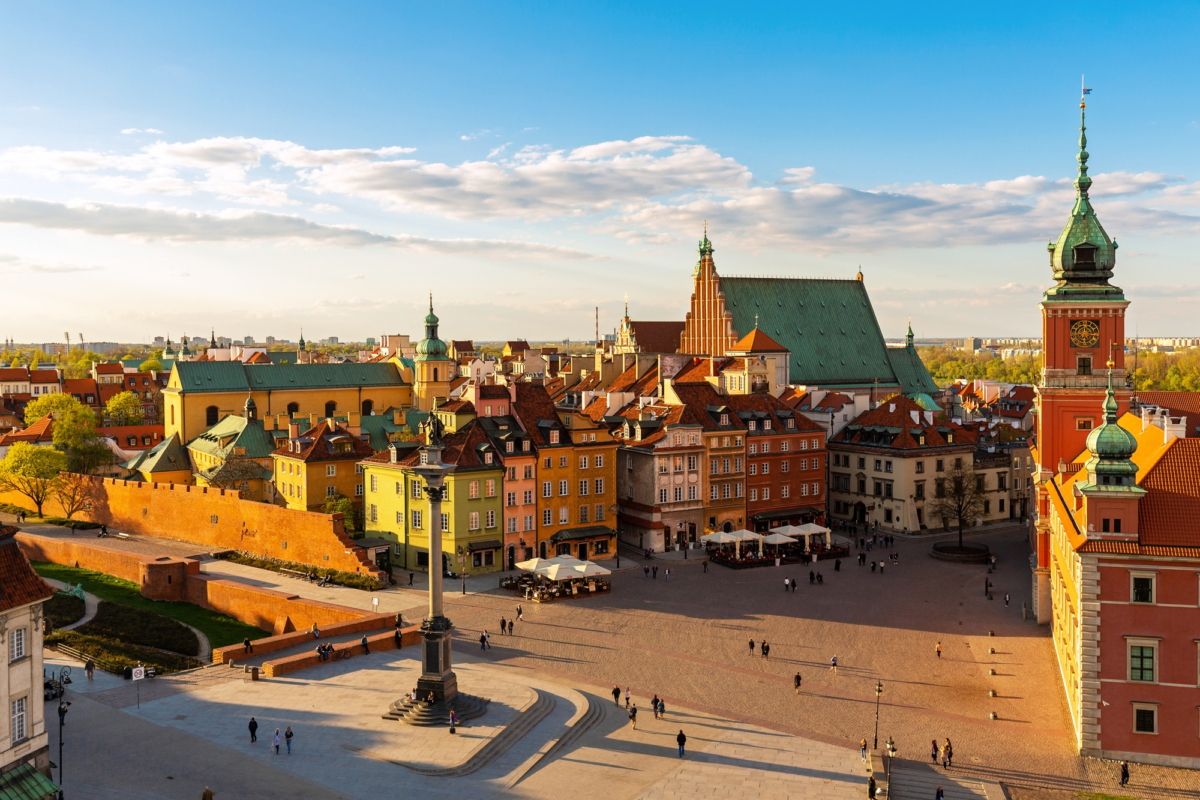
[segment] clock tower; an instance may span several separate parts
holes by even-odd
[[[1071,464],[1085,452],[1090,431],[1104,423],[1098,410],[1105,402],[1109,384],[1104,366],[1109,363],[1114,386],[1110,399],[1116,403],[1116,417],[1128,410],[1131,392],[1125,388],[1124,319],[1128,304],[1121,289],[1111,283],[1118,244],[1103,229],[1091,204],[1085,118],[1086,104],[1080,101],[1081,117],[1075,204],[1058,240],[1047,245],[1055,285],[1047,289],[1041,302],[1044,364],[1037,392],[1038,570],[1034,602],[1039,622],[1050,621],[1048,565],[1049,555],[1049,530],[1042,527],[1048,521],[1050,482],[1058,473],[1060,464]]]

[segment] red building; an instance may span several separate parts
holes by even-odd
[[[1123,355],[1125,299],[1121,290],[1111,284],[1117,246],[1101,226],[1090,203],[1086,140],[1081,134],[1076,206],[1058,241],[1049,247],[1056,285],[1046,291],[1042,304],[1045,368],[1038,390],[1036,555],[1034,605],[1039,622],[1052,624],[1053,645],[1081,754],[1193,768],[1200,767],[1200,639],[1200,439],[1184,437],[1195,425],[1169,409],[1142,405],[1129,414],[1132,392],[1126,388]],[[1197,399],[1175,397],[1173,407],[1198,408]]]

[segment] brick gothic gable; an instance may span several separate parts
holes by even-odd
[[[738,342],[738,335],[733,326],[733,316],[726,310],[725,301],[712,255],[713,249],[706,235],[700,244],[701,257],[694,274],[694,290],[691,296],[690,309],[686,316],[684,330],[681,336],[680,353],[722,356]]]

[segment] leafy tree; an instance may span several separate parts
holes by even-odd
[[[31,425],[49,414],[54,414],[56,419],[63,413],[70,412],[72,413],[81,408],[87,410],[78,399],[67,393],[57,392],[38,397],[26,405],[25,412],[25,421],[27,425]]]
[[[143,423],[143,412],[141,400],[137,394],[131,391],[124,391],[113,396],[106,404],[105,412],[114,426],[139,425]]]
[[[1031,384],[1036,383],[1041,373],[1042,361],[1041,356],[1015,356],[1007,360],[963,351],[949,347],[919,347],[918,352],[934,380],[941,385],[947,385],[959,379],[990,379],[998,382]]]
[[[164,366],[157,356],[152,356],[152,357],[142,362],[139,368],[139,372],[159,372],[163,371]]]
[[[35,354],[31,358],[29,368],[31,371],[39,368],[39,357],[37,353],[33,353]]]
[[[347,533],[352,533],[356,531],[355,521],[354,506],[350,498],[340,494],[327,498],[323,506],[323,512],[327,514],[342,513],[344,516],[344,526]]]
[[[0,488],[18,492],[35,504],[38,516],[43,516],[43,504],[55,489],[60,473],[67,469],[67,457],[56,448],[35,446],[27,442],[17,442],[10,447],[4,459],[0,461]]]
[[[19,357],[13,357],[9,367],[15,369],[20,367]]]
[[[936,479],[935,488],[935,498],[927,505],[926,513],[933,518],[940,518],[945,522],[956,521],[959,535],[959,548],[963,546],[963,531],[965,526],[973,523],[982,513],[987,490],[985,475],[977,475],[965,460],[946,470],[943,478]]]

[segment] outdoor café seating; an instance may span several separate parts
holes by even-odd
[[[593,562],[580,560],[567,556],[553,559],[535,559],[515,565],[523,571],[518,576],[505,576],[500,582],[501,587],[515,592],[531,602],[545,602],[591,596],[611,591],[611,581],[600,576],[611,574],[609,570]]]

